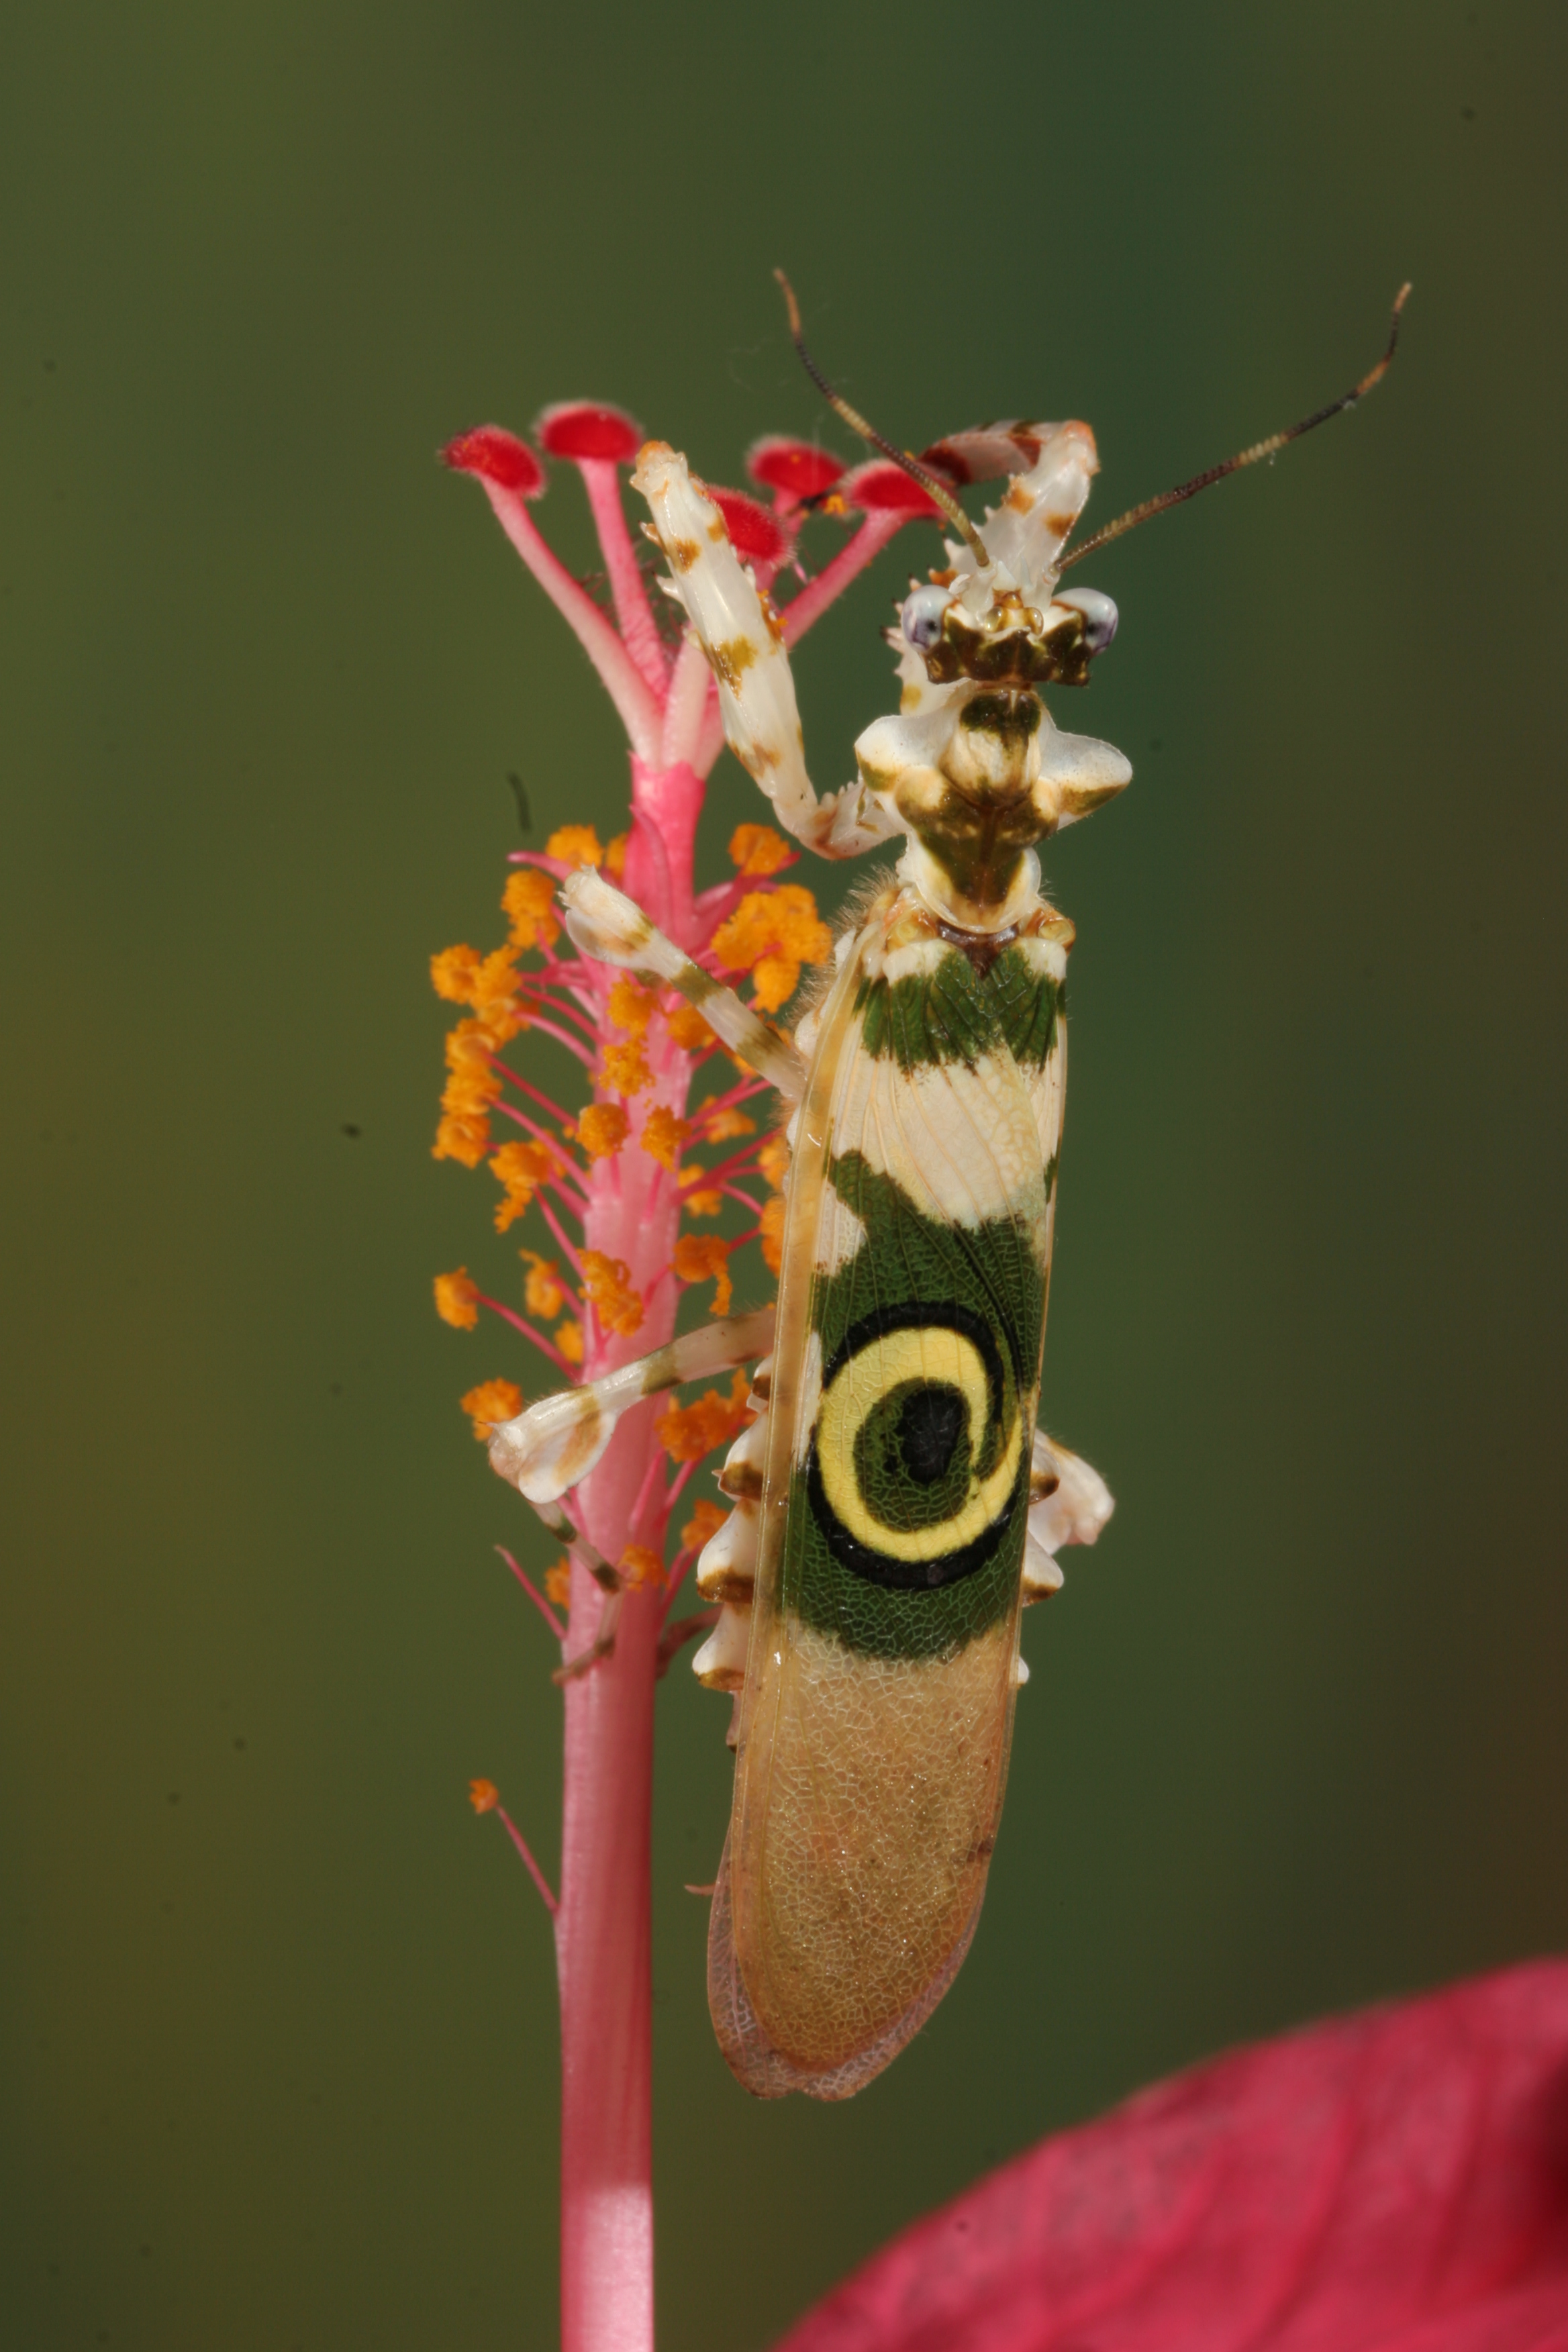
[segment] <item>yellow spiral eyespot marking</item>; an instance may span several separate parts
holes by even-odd
[[[897,1588],[934,1589],[971,1574],[992,1557],[1019,1498],[1024,1433],[1016,1379],[984,1319],[965,1308],[910,1304],[874,1313],[847,1335],[825,1381],[808,1465],[808,1488],[815,1515],[836,1558],[869,1581]]]

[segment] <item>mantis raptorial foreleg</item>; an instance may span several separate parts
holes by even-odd
[[[857,782],[819,801],[805,767],[794,683],[781,625],[730,542],[722,515],[688,468],[686,457],[661,442],[644,446],[632,480],[648,501],[655,532],[671,566],[672,584],[715,676],[727,741],[794,836],[823,856],[846,858],[899,835],[902,829]]]

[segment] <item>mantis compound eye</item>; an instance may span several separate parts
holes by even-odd
[[[903,604],[900,618],[902,631],[908,644],[918,652],[927,653],[938,643],[942,635],[943,616],[950,600],[949,591],[933,583],[914,590]]]
[[[1083,617],[1085,645],[1092,655],[1107,648],[1114,638],[1119,625],[1119,612],[1114,601],[1103,593],[1084,588],[1058,593],[1053,601],[1079,612]]]

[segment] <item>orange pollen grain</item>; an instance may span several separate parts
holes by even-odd
[[[759,1243],[765,1264],[775,1276],[781,1272],[784,1224],[785,1202],[783,1194],[772,1196],[763,1205],[759,1219],[760,1229]]]
[[[693,1117],[693,1126],[700,1130],[704,1140],[714,1142],[752,1134],[755,1131],[755,1121],[736,1108],[731,1107],[704,1117],[704,1107],[700,1105]]]
[[[503,1233],[529,1207],[538,1189],[551,1179],[559,1165],[555,1154],[544,1144],[528,1140],[504,1143],[491,1157],[489,1166],[503,1186],[505,1196],[496,1209],[495,1228]]]
[[[672,1173],[676,1171],[679,1151],[689,1133],[688,1123],[665,1104],[655,1104],[647,1115],[639,1139],[642,1150]]]
[[[730,1444],[752,1417],[749,1407],[750,1376],[743,1367],[736,1371],[728,1395],[720,1389],[709,1390],[688,1405],[671,1405],[656,1420],[656,1436],[675,1463],[697,1462],[717,1447]]]
[[[729,1515],[722,1507],[707,1499],[700,1499],[694,1504],[690,1519],[681,1528],[680,1534],[682,1548],[691,1550],[698,1550],[704,1547],[723,1524]]]
[[[568,824],[552,832],[546,844],[546,854],[574,866],[601,866],[605,856],[595,830],[592,825]]]
[[[609,1021],[619,1029],[639,1038],[646,1033],[656,1007],[654,998],[638,984],[629,973],[621,972],[610,991],[607,1006]]]
[[[623,1096],[633,1096],[652,1083],[653,1075],[645,1056],[640,1040],[634,1038],[606,1045],[604,1052],[602,1065],[605,1083]]]
[[[567,1295],[560,1277],[557,1262],[524,1248],[519,1255],[529,1269],[525,1278],[524,1301],[529,1313],[547,1321],[558,1315]]]
[[[763,1143],[758,1153],[758,1166],[766,1181],[776,1191],[782,1191],[790,1163],[789,1149],[782,1133],[775,1133]]]
[[[794,992],[803,962],[824,963],[832,952],[832,935],[817,916],[813,894],[802,885],[783,885],[769,892],[748,893],[727,921],[714,933],[711,945],[716,961],[726,969],[752,972],[756,1003],[763,1011],[776,1011]]]
[[[677,1242],[673,1258],[674,1271],[680,1281],[689,1284],[711,1278],[715,1280],[715,1292],[710,1312],[719,1316],[728,1314],[732,1296],[732,1282],[728,1265],[730,1244],[718,1236],[682,1235]]]
[[[608,1103],[593,1103],[580,1114],[577,1125],[578,1137],[592,1159],[601,1159],[610,1157],[620,1150],[629,1130],[629,1120],[624,1107]]]
[[[479,1291],[464,1267],[434,1277],[434,1294],[437,1311],[442,1320],[455,1328],[472,1329],[477,1326],[479,1316]]]
[[[742,876],[761,877],[770,876],[794,862],[797,854],[776,830],[763,824],[744,824],[736,828],[729,845],[729,856]]]
[[[543,1590],[548,1600],[557,1607],[569,1608],[571,1600],[571,1565],[569,1557],[563,1556],[544,1572]]]
[[[472,1779],[468,1785],[468,1799],[477,1815],[482,1815],[496,1809],[500,1802],[500,1791],[493,1782],[484,1779]]]
[[[643,1300],[629,1282],[629,1268],[625,1261],[592,1249],[584,1249],[581,1259],[584,1291],[593,1303],[602,1327],[622,1336],[631,1336],[640,1328],[644,1318]]]
[[[682,1002],[666,1014],[666,1025],[671,1040],[684,1051],[696,1054],[704,1053],[719,1045],[720,1040],[696,1007]]]
[[[618,1565],[632,1589],[652,1588],[663,1585],[666,1566],[659,1553],[644,1546],[630,1543],[623,1552]]]
[[[519,950],[542,946],[548,950],[561,934],[562,925],[553,902],[555,887],[552,877],[536,867],[519,868],[510,876],[502,891],[501,905],[510,922],[510,945]]]
[[[498,1423],[516,1418],[523,1409],[525,1401],[522,1391],[509,1380],[498,1379],[481,1383],[466,1392],[460,1401],[461,1408],[470,1415],[476,1438],[485,1443]]]

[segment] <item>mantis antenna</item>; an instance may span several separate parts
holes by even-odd
[[[920,485],[966,542],[980,570],[989,569],[991,561],[982,538],[949,488],[910,453],[895,447],[835,389],[816,363],[805,342],[799,308],[791,284],[782,268],[773,271],[786,300],[791,338],[804,368],[834,411],[858,436],[893,462]]]
[[[1395,356],[1402,310],[1412,289],[1406,280],[1394,299],[1387,343],[1382,356],[1351,390],[1289,427],[1272,435],[1164,493],[1135,505],[1098,530],[1065,556],[1058,568],[1064,570],[1160,512],[1191,498],[1228,475],[1268,457],[1290,442],[1354,405],[1382,381]]]

